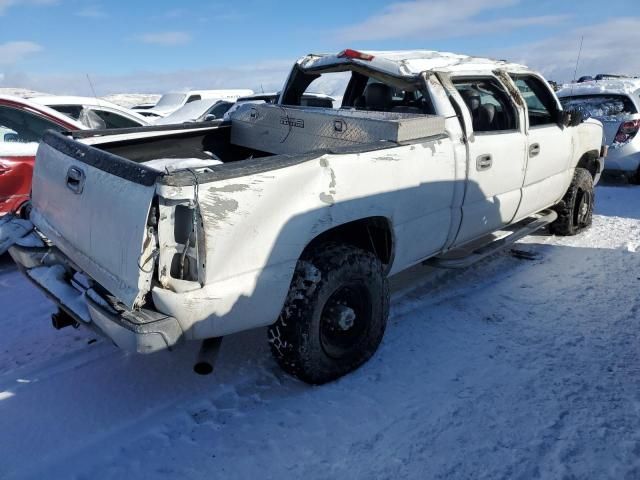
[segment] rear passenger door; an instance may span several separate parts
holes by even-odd
[[[473,124],[466,126],[468,141],[467,185],[463,206],[463,218],[455,243],[460,244],[473,240],[493,231],[511,222],[517,211],[521,198],[521,189],[524,178],[525,165],[526,138],[522,122],[522,110],[517,107],[504,85],[495,76],[451,77],[453,84],[465,104],[459,107],[468,109]]]
[[[560,108],[555,96],[541,79],[531,74],[512,74],[511,77],[524,100],[527,108],[527,156],[526,173],[523,185],[522,202],[517,214],[518,220],[555,203],[562,197],[570,181],[568,169],[570,160],[574,156],[570,130],[558,123],[558,115]]]

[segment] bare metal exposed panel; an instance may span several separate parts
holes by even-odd
[[[383,112],[295,107],[286,107],[269,104],[241,106],[231,117],[232,124],[231,143],[275,154],[294,154],[332,148],[372,143],[381,141],[406,142],[444,133],[444,117],[432,115],[423,115],[395,112]]]

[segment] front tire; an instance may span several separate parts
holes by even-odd
[[[389,307],[389,288],[383,265],[379,259],[371,253],[349,245],[337,244],[325,244],[316,249],[305,258],[298,261],[287,299],[278,320],[269,328],[268,334],[272,353],[280,366],[287,372],[310,384],[322,384],[340,377],[356,369],[368,360],[377,350],[385,330]]]
[[[558,214],[558,218],[550,226],[550,231],[556,235],[569,236],[575,235],[587,228],[591,226],[595,196],[593,182],[593,178],[588,170],[581,168],[576,168],[573,179],[568,190],[562,200],[553,208]]]

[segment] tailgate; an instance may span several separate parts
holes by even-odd
[[[83,144],[59,134],[48,132],[39,148],[34,169],[31,219],[38,229],[52,241],[78,267],[130,308],[140,305],[144,296],[149,290],[153,273],[154,253],[156,246],[155,233],[147,224],[150,207],[155,193],[155,180],[161,174],[131,161]]]

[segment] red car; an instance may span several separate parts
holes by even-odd
[[[33,168],[37,147],[45,131],[51,129],[56,131],[77,130],[86,128],[79,123],[54,110],[17,97],[0,95],[0,216],[9,213],[19,211],[29,198],[31,186]]]

